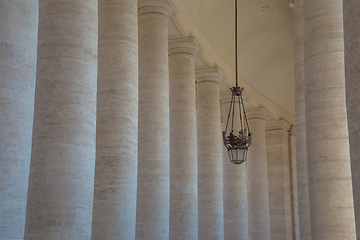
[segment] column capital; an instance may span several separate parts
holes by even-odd
[[[290,0],[288,1],[289,3],[290,8],[294,8],[295,2],[295,0]]]
[[[282,119],[278,120],[273,120],[267,121],[265,126],[266,131],[282,130],[283,131],[289,132],[291,129],[292,125],[288,122]]]
[[[294,125],[293,124],[289,130],[289,135],[294,136],[292,137],[296,137],[296,129]]]
[[[223,80],[227,77],[223,71],[219,68],[208,68],[204,69],[200,69],[196,70],[196,81],[197,83],[206,82],[214,82],[218,83]]]
[[[247,119],[264,119],[271,113],[266,108],[260,107],[258,108],[251,108],[245,109],[246,113]]]
[[[138,7],[139,17],[140,15],[149,14],[162,14],[160,15],[170,16],[174,11],[170,4],[167,0],[138,0]]]
[[[169,42],[169,55],[180,54],[188,54],[193,55],[195,56],[199,51],[203,51],[202,50],[198,42],[195,38],[191,37],[183,37],[185,38],[180,38],[170,39]]]

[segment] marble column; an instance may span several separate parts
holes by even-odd
[[[359,159],[360,153],[360,137],[359,133],[360,125],[360,113],[359,109],[360,105],[360,100],[359,91],[360,85],[359,81],[360,75],[360,30],[359,26],[360,16],[360,5],[358,1],[343,0],[345,48],[345,71],[346,93],[347,112],[350,144],[350,152],[352,172],[352,178],[354,201],[357,236],[358,240],[360,237],[360,163]]]
[[[251,109],[246,109],[246,112],[250,129],[253,135],[252,143],[249,149],[247,159],[247,187],[248,209],[248,224],[249,240],[270,240],[270,228],[269,205],[268,184],[267,161],[266,149],[265,130],[265,118],[268,114],[268,111],[263,108],[253,108]]]
[[[309,199],[308,176],[307,154],[306,147],[306,132],[305,109],[304,73],[304,32],[303,23],[304,19],[303,6],[303,0],[295,0],[294,9],[294,83],[295,87],[294,91],[295,95],[295,115],[296,137],[296,157],[298,188],[299,218],[299,224],[301,240],[311,240],[311,233],[310,214]]]
[[[24,234],[27,192],[30,162],[34,104],[37,46],[38,14],[38,0],[20,0],[18,1],[0,1],[0,163],[0,239],[23,239]]]
[[[197,239],[198,233],[198,212],[197,183],[197,173],[196,118],[195,81],[195,55],[198,51],[194,38],[182,38],[169,41],[169,60],[170,82],[170,227],[169,240]]]
[[[297,174],[296,155],[296,139],[295,128],[296,127],[292,126],[289,132],[288,138],[289,140],[289,164],[290,190],[291,210],[292,232],[292,239],[295,240],[299,240],[300,238],[299,219],[299,215],[298,192]]]
[[[26,220],[25,239],[29,240],[52,239],[90,239],[93,199],[95,156],[97,59],[98,35],[98,0],[66,0],[60,1],[54,0],[40,1],[39,16],[39,30],[37,70],[32,150]]]
[[[305,64],[304,68],[306,116],[306,131],[307,147],[309,190],[312,238],[318,240],[356,239],[355,228],[349,146],[345,93],[344,42],[342,0],[304,0],[304,53]]]
[[[168,29],[169,15],[172,11],[170,6],[167,1],[157,0],[150,1],[146,0],[138,0],[139,30],[139,138],[138,171],[137,207],[136,216],[136,239],[141,240],[145,239],[152,240],[164,240],[169,238],[169,167],[169,96],[168,39]]]
[[[136,200],[137,180],[138,129],[138,37],[137,0],[99,0],[99,45],[97,111],[96,159],[92,235],[92,240],[108,240],[117,239],[128,240],[135,239]]]
[[[283,120],[273,120],[266,122],[266,142],[268,175],[269,197],[270,227],[271,239],[284,240],[292,240],[292,226],[291,211],[290,190],[289,149],[288,132],[291,126],[289,123]]]
[[[224,217],[224,240],[241,240],[248,239],[248,215],[247,202],[246,163],[236,165],[230,162],[228,152],[223,145],[223,195]],[[233,93],[229,90],[221,94],[221,100],[223,115],[223,128],[225,128],[229,112],[232,94]],[[240,125],[239,103],[235,103],[234,130],[234,134],[238,134],[241,128]],[[228,127],[227,136],[231,129],[231,124]]]
[[[222,152],[221,124],[220,113],[220,86],[219,82],[224,78],[220,73],[220,69],[215,68],[211,69],[196,70],[197,84],[197,126],[198,166],[198,216],[199,220],[198,225],[198,240],[220,240],[224,239],[223,198]]]

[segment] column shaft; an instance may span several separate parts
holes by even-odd
[[[360,239],[360,163],[359,159],[360,153],[360,138],[359,134],[360,124],[359,120],[360,116],[359,106],[360,106],[359,90],[360,86],[359,82],[360,72],[360,63],[359,59],[360,53],[360,30],[359,26],[360,14],[360,4],[356,1],[343,0],[344,12],[344,25],[345,47],[345,56],[346,96],[347,110],[350,145],[350,150],[352,173],[352,179],[354,199],[355,214],[357,234],[357,238]]]
[[[299,223],[301,240],[311,240],[311,233],[310,214],[309,199],[308,176],[307,154],[306,147],[306,141],[305,100],[304,77],[304,25],[303,0],[295,0],[294,9],[294,68],[295,76],[294,74],[295,96],[295,115],[296,137],[296,162],[297,166],[299,210]]]
[[[170,41],[169,52],[170,88],[170,227],[170,235],[169,239],[174,240],[193,239],[197,239],[198,233],[198,223],[197,172],[196,119],[195,80],[195,55],[198,51],[193,38],[186,38],[184,39],[177,39]]]
[[[206,69],[197,72],[197,109],[198,165],[198,201],[199,233],[198,240],[220,240],[224,239],[223,203],[223,193],[222,157],[221,132],[220,109],[220,89],[219,82],[222,78],[217,69]]]
[[[246,111],[249,123],[250,129],[253,135],[252,143],[249,149],[247,160],[247,180],[248,214],[248,224],[249,240],[270,240],[270,227],[269,206],[268,181],[266,147],[265,132],[265,118],[267,115],[266,109],[258,108],[253,109],[246,109]]]
[[[154,1],[140,0],[138,5],[139,7],[139,139],[138,172],[137,207],[136,218],[136,239],[141,240],[145,239],[152,240],[164,240],[169,238],[169,137],[169,80],[168,57],[168,29],[169,15],[171,11],[170,6],[162,1]]]
[[[292,239],[295,240],[300,240],[299,218],[299,213],[298,192],[298,184],[296,158],[296,143],[295,128],[292,126],[289,136],[288,135],[289,141],[289,162],[290,190],[291,210],[292,232]]]
[[[283,120],[277,120],[273,121],[266,122],[266,143],[268,167],[269,200],[270,222],[271,239],[284,240],[292,240],[291,200],[290,199],[289,152],[288,130],[290,129],[291,125]]]
[[[226,149],[223,145],[223,190],[224,222],[224,240],[241,240],[248,239],[248,220],[247,197],[246,174],[246,163],[235,165],[231,163]],[[230,107],[231,97],[231,92],[229,89],[222,98],[223,122],[223,126],[225,127]],[[235,102],[234,130],[234,134],[238,134],[240,130],[240,123],[239,104]],[[228,134],[231,126],[228,127]]]
[[[96,91],[98,31],[97,26],[97,13],[98,5],[96,0],[62,1],[51,0],[40,1],[38,58],[37,71],[32,155],[30,173],[26,220],[25,239],[29,240],[52,239],[90,239],[94,181],[96,116]]]
[[[349,149],[348,132],[345,99],[344,54],[343,21],[342,0],[304,0],[304,43],[305,74],[306,130],[308,167],[310,207],[311,218],[312,238],[318,240],[355,239],[355,227]],[[341,219],[341,221],[334,221],[334,219]]]
[[[0,1],[0,163],[0,239],[23,239],[24,233],[29,171],[31,155],[31,147],[33,120],[37,47],[38,13],[38,0],[20,0],[18,1]]]
[[[138,34],[137,11],[137,0],[120,0],[116,1],[106,0],[99,0],[99,51],[97,107],[97,134],[95,180],[92,232],[92,240],[108,240],[117,239],[128,240],[135,239],[136,200],[137,178],[138,130]]]

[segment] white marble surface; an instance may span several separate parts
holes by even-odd
[[[97,142],[94,199],[92,233],[92,240],[110,240],[114,239],[125,240],[135,240],[137,175],[138,135],[138,42],[137,1],[129,0],[112,1],[108,0],[99,0],[99,50],[97,108]]]
[[[360,30],[359,26],[360,16],[360,3],[356,1],[343,0],[344,12],[344,26],[345,48],[345,56],[346,96],[347,110],[350,145],[350,150],[352,173],[352,179],[354,199],[355,215],[356,220],[357,238],[360,238],[360,160],[359,162],[360,150],[359,142],[360,114],[359,108],[360,104],[359,91],[360,86],[359,82],[360,72],[360,63],[359,59],[360,55]]]
[[[270,228],[271,239],[284,240],[292,240],[292,220],[290,184],[289,153],[289,131],[291,127],[289,123],[283,120],[271,120],[266,122],[266,138],[267,160],[268,177],[269,197]]]
[[[33,138],[32,157],[31,161],[25,233],[25,239],[30,240],[57,239],[69,239],[86,240],[90,239],[93,199],[95,158],[97,63],[98,31],[98,0],[80,0],[75,2],[71,0],[59,0],[40,1],[39,16],[39,36]]]
[[[341,0],[322,0],[316,1],[304,0],[304,37],[305,41],[304,50],[305,67],[304,74],[305,83],[306,127],[309,190],[312,238],[318,240],[356,239],[355,228],[349,147],[345,95],[344,41],[343,34],[343,12]],[[341,221],[334,221],[334,219],[341,219]]]
[[[169,176],[169,81],[168,54],[168,27],[169,19],[168,15],[172,12],[170,6],[163,1],[156,1],[139,0],[139,81],[139,131],[138,178],[137,201],[136,224],[136,239],[141,240],[145,239],[150,240],[164,240],[169,238],[169,187],[170,183]]]
[[[219,83],[223,78],[216,68],[212,69],[199,70],[196,72],[197,78],[197,119],[198,173],[198,200],[199,208],[198,217],[199,219],[198,240],[224,240],[224,234],[223,201],[223,196],[222,153],[221,131],[220,110],[220,88]]]
[[[198,51],[194,38],[182,38],[169,41],[169,60],[170,82],[170,207],[169,240],[197,239],[198,235],[198,220],[197,163],[196,109],[195,88],[195,55]]]
[[[289,132],[289,149],[290,155],[289,153],[290,182],[290,188],[291,194],[290,192],[291,202],[291,211],[292,231],[292,239],[295,240],[299,240],[300,238],[299,217],[298,184],[297,172],[296,155],[296,141],[295,128],[296,127],[292,126],[290,131]]]
[[[34,0],[18,0],[14,1],[0,1],[0,239],[23,239],[24,233],[29,171],[31,155],[31,147],[33,120],[36,64],[37,48],[38,10],[38,1]]]
[[[267,110],[263,108],[252,108],[246,110],[247,117],[249,122],[249,126],[252,133],[252,143],[249,149],[247,160],[247,183],[248,205],[248,224],[249,240],[270,240],[270,228],[269,205],[268,184],[267,161],[265,131],[265,118],[268,114]]]
[[[305,100],[304,77],[304,32],[303,23],[304,19],[303,6],[303,0],[295,0],[294,9],[294,63],[295,107],[295,115],[296,137],[296,161],[297,167],[298,189],[299,211],[299,218],[300,236],[302,240],[311,240],[311,233],[310,212],[309,199],[308,176],[307,154],[306,147],[306,131]]]

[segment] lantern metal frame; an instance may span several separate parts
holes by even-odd
[[[237,0],[235,0],[235,54],[236,76],[236,86],[231,88],[232,96],[229,111],[225,128],[223,132],[223,141],[229,155],[230,161],[235,164],[243,164],[246,160],[247,152],[252,140],[252,134],[251,134],[246,114],[242,95],[244,88],[238,86],[238,47],[237,38],[238,32],[237,21],[238,17],[237,6]],[[234,134],[234,128],[235,106],[237,102],[239,109],[240,125],[238,134]],[[228,136],[226,135],[228,131],[229,124],[231,121],[231,128]],[[246,123],[246,129],[243,128]]]

